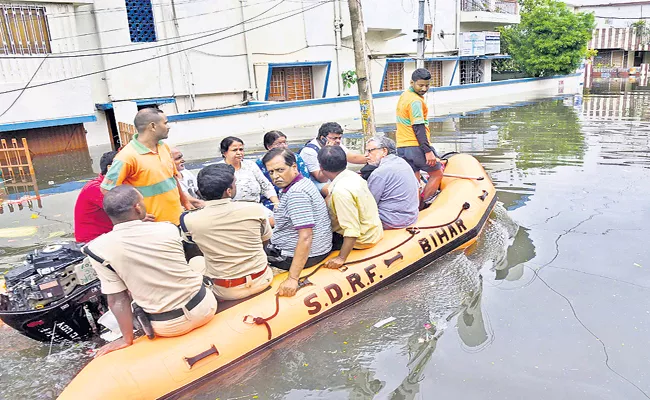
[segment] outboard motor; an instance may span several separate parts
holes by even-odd
[[[27,255],[23,264],[7,272],[4,276],[7,294],[0,296],[0,317],[4,322],[26,335],[37,340],[50,341],[54,335],[54,341],[75,340],[84,338],[97,332],[96,321],[107,308],[105,300],[100,294],[99,283],[95,271],[77,244],[65,242],[46,246]]]

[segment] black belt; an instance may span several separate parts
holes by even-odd
[[[153,314],[145,313],[150,321],[159,321],[157,322],[168,321],[183,316],[184,314],[183,310],[180,308],[169,311],[160,313]],[[206,294],[206,288],[202,285],[200,291],[184,306],[189,312],[198,305],[204,298]]]

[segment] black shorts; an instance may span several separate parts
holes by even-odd
[[[418,146],[412,146],[408,147],[403,147],[397,148],[397,152],[398,156],[404,159],[410,165],[414,172],[424,171],[429,173],[440,170],[442,168],[442,164],[438,161],[434,166],[427,165],[426,160],[425,154],[422,149]]]

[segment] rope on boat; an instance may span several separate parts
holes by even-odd
[[[347,269],[347,266],[364,262],[380,257],[399,248],[411,240],[420,230],[437,229],[452,224],[458,220],[464,211],[468,210],[470,207],[470,203],[465,202],[456,217],[448,223],[437,225],[421,227],[409,227],[404,229],[411,235],[399,244],[381,253],[357,260],[346,262],[339,270],[344,273]],[[276,293],[275,298],[275,312],[270,316],[266,318],[260,317],[255,317],[251,315],[246,315],[243,319],[244,323],[260,325],[264,325],[267,329],[268,337],[267,341],[272,339],[272,330],[268,322],[277,316],[280,310],[280,304],[279,300],[280,296]],[[314,275],[324,264],[321,264],[305,276],[300,278],[298,289],[299,290],[303,287],[311,285],[308,278]]]

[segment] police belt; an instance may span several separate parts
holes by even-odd
[[[185,315],[182,308],[172,310],[160,313],[153,314],[145,313],[150,321],[156,321],[160,322],[164,321],[168,321]],[[190,311],[196,307],[204,298],[206,294],[206,288],[202,285],[198,293],[192,298],[187,303],[184,308]]]
[[[268,267],[267,265],[263,270],[243,277],[231,279],[225,279],[213,278],[212,280],[213,284],[221,287],[228,288],[244,285],[247,281],[247,277],[250,276],[250,279],[253,280],[259,278],[267,271]]]

